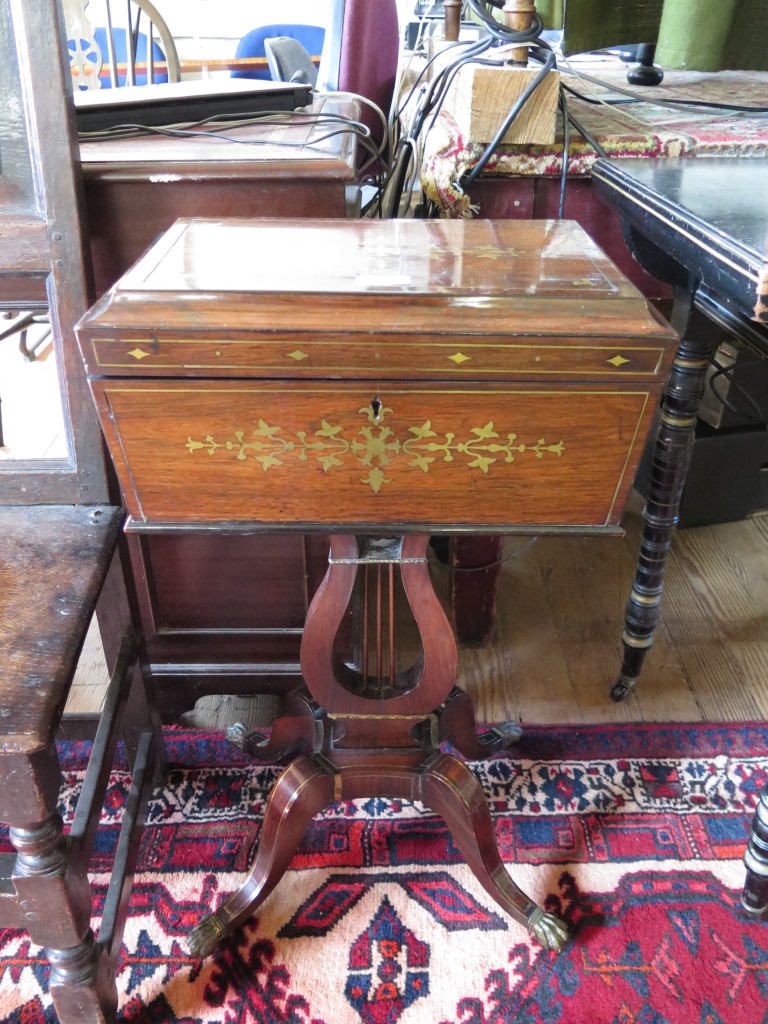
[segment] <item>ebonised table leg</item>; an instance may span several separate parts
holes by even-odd
[[[710,332],[693,330],[692,294],[676,306],[676,314],[681,308],[685,319],[685,327],[662,398],[659,427],[656,438],[646,504],[643,512],[644,526],[635,578],[626,608],[623,640],[624,652],[620,675],[610,694],[614,701],[621,701],[631,692],[640,674],[647,651],[652,646],[661,606],[664,572],[673,532],[678,520],[680,504],[693,446],[698,411],[704,389],[706,371],[716,344]]]
[[[750,838],[745,855],[746,876],[741,901],[747,911],[757,916],[768,910],[768,784],[762,790],[757,808],[751,825]]]

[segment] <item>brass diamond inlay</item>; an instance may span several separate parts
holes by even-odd
[[[137,348],[126,353],[131,356],[140,361],[142,359],[150,355],[150,353],[143,350],[139,348]]]
[[[629,362],[629,360],[622,356],[618,354],[607,361],[611,364],[618,368],[618,367],[623,365]]]
[[[296,350],[288,354],[290,358],[294,359],[297,363],[309,358],[309,355],[301,350]]]
[[[472,358],[467,356],[460,352],[455,353],[454,355],[447,357],[458,365],[470,360]]]

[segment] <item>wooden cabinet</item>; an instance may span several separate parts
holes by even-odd
[[[328,133],[324,116],[357,115],[356,102],[316,96],[311,110],[320,120],[299,116],[290,125],[261,121],[226,133],[232,140],[147,136],[81,145],[87,216],[97,293],[106,291],[175,219],[204,213],[211,218],[292,216],[346,217],[348,188],[355,181],[356,139],[351,133],[320,141]],[[174,720],[203,693],[219,690],[235,693],[244,688],[279,689],[298,672],[298,649],[309,597],[320,581],[328,544],[320,538],[263,536],[227,537],[203,531],[194,536],[163,532],[132,542],[147,644],[166,719]],[[223,566],[231,579],[227,600],[207,585],[211,566]],[[251,268],[262,254],[242,253],[243,262]]]

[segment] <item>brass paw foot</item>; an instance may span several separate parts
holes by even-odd
[[[505,721],[478,735],[479,743],[490,748],[495,752],[506,748],[518,742],[522,738],[523,728],[519,723],[514,721]]]
[[[528,917],[528,931],[544,948],[559,951],[563,949],[568,940],[569,936],[567,925],[555,915],[548,913],[538,907]]]
[[[215,913],[205,917],[190,933],[188,943],[191,954],[202,959],[211,954],[221,940],[226,934],[226,928]]]
[[[244,743],[249,731],[243,723],[235,723],[227,728],[226,733],[226,740],[242,751]]]

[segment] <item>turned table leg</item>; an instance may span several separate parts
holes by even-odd
[[[746,876],[741,901],[745,909],[755,915],[762,915],[768,908],[768,784],[761,791],[759,802],[750,828],[750,838],[745,855]]]
[[[92,909],[91,892],[82,848],[71,845],[63,833],[62,822],[56,808],[60,783],[60,773],[55,748],[26,755],[9,755],[0,760],[0,817],[9,824],[9,839],[17,854],[9,876],[15,895],[5,895],[0,911],[13,911],[17,916],[6,924],[25,929],[33,942],[43,946],[51,968],[49,989],[60,1024],[79,1024],[83,1021],[106,1022],[113,1020],[117,1009],[116,964],[102,945],[96,942],[89,926]]]
[[[691,331],[692,314],[689,305],[686,329],[679,346],[662,397],[659,427],[655,441],[646,505],[643,511],[644,526],[635,578],[626,608],[624,632],[622,638],[624,650],[620,674],[610,693],[614,701],[621,701],[631,692],[641,672],[645,657],[653,642],[662,600],[664,571],[674,529],[677,524],[681,499],[693,447],[698,410],[704,389],[706,372],[716,341],[705,331]]]

